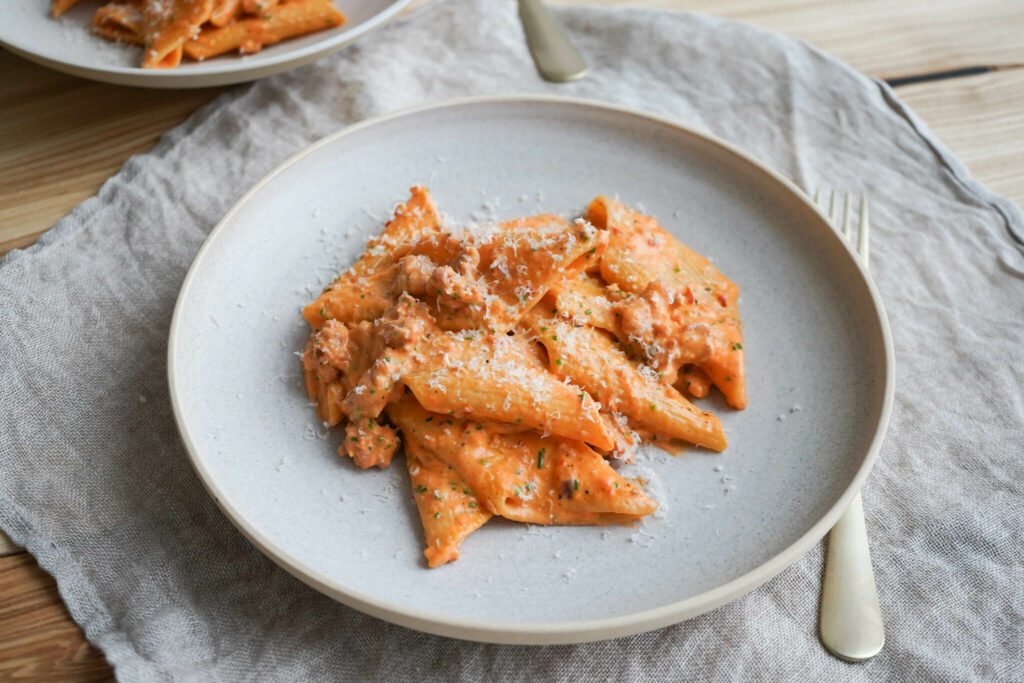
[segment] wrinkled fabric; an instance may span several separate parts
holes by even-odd
[[[592,67],[590,77],[568,86],[538,80],[511,0],[451,0],[433,2],[338,54],[295,71],[231,90],[173,130],[149,153],[134,157],[92,197],[26,250],[12,252],[0,262],[0,526],[54,576],[71,614],[125,680],[583,680],[756,679],[847,680],[1024,680],[1024,390],[1024,217],[1016,206],[984,189],[888,88],[799,41],[732,22],[684,13],[580,7],[556,10]],[[246,189],[290,154],[349,123],[409,106],[456,96],[519,91],[608,100],[667,115],[736,143],[807,189],[829,186],[866,194],[872,199],[872,271],[889,312],[896,348],[897,390],[891,428],[863,495],[888,639],[885,650],[868,664],[848,665],[827,655],[816,637],[822,558],[820,546],[754,593],[699,618],[654,632],[599,643],[541,648],[476,644],[431,636],[385,623],[335,603],[283,572],[248,543],[216,508],[191,469],[173,422],[166,382],[166,339],[177,290],[205,235]]]

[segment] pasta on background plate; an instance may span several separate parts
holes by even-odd
[[[343,25],[347,18],[328,0],[113,0],[96,9],[91,23],[92,31],[108,39],[141,46],[144,50],[141,66],[145,68],[170,68],[178,66],[184,56],[197,61],[232,51],[249,54],[285,39]],[[56,19],[79,0],[52,0],[51,15]]]
[[[312,330],[302,358],[306,388],[322,422],[345,428],[340,453],[362,468],[388,467],[401,445],[424,530],[428,565],[434,567],[458,559],[460,542],[494,516],[535,524],[607,525],[635,522],[658,508],[637,482],[619,475],[612,463],[648,441],[669,447],[683,442],[721,452],[728,445],[719,419],[690,402],[716,386],[733,408],[743,409],[747,403],[738,289],[704,258],[677,241],[654,220],[606,197],[594,198],[583,217],[570,221],[548,213],[484,226],[446,227],[426,188],[415,186],[380,236],[370,241],[364,254],[302,311]]]

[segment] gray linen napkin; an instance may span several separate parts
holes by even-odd
[[[167,135],[151,152],[131,159],[101,190],[27,250],[11,253],[0,264],[0,525],[55,577],[72,615],[125,680],[342,679],[450,680],[711,679],[1024,679],[1024,496],[1024,254],[1021,210],[983,188],[888,88],[797,41],[736,23],[683,13],[583,7],[558,11],[593,67],[589,79],[563,87],[544,84],[536,77],[511,0],[437,1],[330,59],[225,94]],[[543,648],[484,645],[444,639],[396,627],[336,604],[286,574],[247,543],[218,511],[191,470],[172,421],[165,380],[165,346],[174,299],[189,263],[209,230],[243,191],[291,153],[346,124],[409,105],[456,96],[510,91],[547,92],[610,100],[673,116],[738,144],[808,189],[824,184],[868,193],[873,203],[872,268],[892,321],[897,355],[897,401],[888,439],[864,495],[888,638],[886,650],[869,664],[850,666],[825,655],[815,635],[822,552],[816,550],[748,597],[678,626],[615,641]]]

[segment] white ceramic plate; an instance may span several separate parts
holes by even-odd
[[[184,61],[178,68],[162,70],[140,68],[141,48],[114,43],[92,34],[89,29],[89,22],[98,4],[90,0],[82,0],[56,21],[49,16],[51,0],[3,0],[3,20],[0,24],[0,45],[30,60],[51,68],[85,78],[123,85],[160,88],[190,88],[224,85],[249,81],[292,69],[340,49],[379,27],[409,4],[413,0],[335,0],[335,4],[346,14],[348,21],[341,27],[287,40],[247,56],[229,54],[201,62]]]
[[[890,335],[878,294],[853,255],[798,189],[735,148],[669,121],[635,111],[574,100],[522,97],[463,100],[399,113],[344,129],[295,156],[254,187],[222,220],[199,252],[180,293],[169,340],[169,380],[176,417],[194,466],[224,511],[247,537],[281,566],[329,596],[384,619],[433,633],[494,642],[567,643],[625,635],[688,619],[749,592],[795,561],[827,532],[865,479],[883,438],[892,399],[893,362]],[[636,528],[534,527],[493,520],[465,541],[459,561],[430,571],[422,561],[422,535],[404,466],[364,472],[334,454],[341,435],[322,429],[305,398],[297,352],[309,333],[298,311],[375,237],[392,208],[416,182],[429,185],[440,208],[453,220],[512,217],[543,211],[579,213],[596,193],[612,194],[659,217],[665,227],[705,255],[741,287],[751,407],[738,413],[717,399],[702,402],[721,416],[731,445],[721,456],[696,450],[674,458],[654,450],[632,470],[648,478],[664,513]]]

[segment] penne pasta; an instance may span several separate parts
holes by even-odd
[[[476,497],[459,474],[421,445],[413,433],[407,432],[410,436],[405,443],[406,463],[415,500],[424,532],[426,546],[424,553],[430,567],[434,568],[455,560],[459,557],[461,543],[466,537],[485,523],[493,515],[479,504]]]
[[[562,382],[548,372],[529,345],[515,337],[488,334],[462,335],[446,333],[438,341],[429,359],[402,378],[418,401],[428,410],[528,426],[547,433],[579,439],[606,451],[615,446],[615,436],[594,405],[580,401],[580,388]]]
[[[636,338],[651,352],[647,354],[656,369],[673,377],[683,364],[699,359],[701,367],[734,408],[743,409],[747,402],[742,332],[738,308],[739,289],[721,274],[708,260],[680,243],[658,225],[657,221],[606,197],[598,197],[588,206],[587,219],[608,233],[608,248],[601,260],[601,273],[604,280],[639,298],[623,304],[619,318],[631,317],[634,324],[623,328],[623,334]],[[654,321],[671,321],[654,330]],[[683,343],[679,341],[684,335],[690,335]]]
[[[345,436],[337,451],[359,468],[388,467],[402,444],[425,537],[427,564],[434,568],[458,558],[462,541],[494,515],[526,523],[592,525],[631,523],[653,513],[657,506],[636,483],[620,476],[605,457],[626,457],[643,440],[671,447],[673,439],[721,451],[727,442],[719,418],[694,406],[682,392],[701,398],[713,383],[739,408],[746,394],[731,390],[723,371],[743,379],[743,357],[722,352],[728,342],[741,349],[736,287],[702,258],[674,240],[651,219],[603,197],[591,202],[587,220],[570,221],[548,214],[462,229],[446,227],[426,188],[416,187],[357,262],[301,312],[312,329],[301,359],[306,392],[325,425],[344,427]],[[308,0],[293,0],[267,11],[278,11]]]
[[[304,309],[303,317],[318,330],[325,320],[334,319],[346,322],[355,322],[377,319],[393,306],[399,292],[395,284],[400,271],[397,261],[430,236],[437,236],[440,231],[440,216],[426,188],[418,186],[411,188],[411,199],[395,208],[393,219],[387,223],[381,236],[367,244],[367,250],[349,270],[342,274],[313,302]]]
[[[587,326],[578,326],[557,317],[549,310],[536,310],[528,321],[531,330],[548,351],[553,372],[582,387],[611,411],[625,415],[631,422],[653,434],[660,434],[719,451],[727,446],[721,423],[714,415],[700,410],[667,384],[658,380],[656,373],[647,366],[645,371],[623,353],[609,335]]]
[[[144,54],[142,64],[143,68],[172,68],[180,63],[184,43],[199,34],[201,25],[208,21],[213,9],[213,0],[164,0],[160,2],[149,2],[143,5],[143,22]]]
[[[653,512],[657,506],[633,483],[618,475],[605,459],[579,441],[551,436],[546,437],[533,430],[510,433],[493,432],[482,423],[472,419],[457,420],[425,410],[413,399],[408,396],[388,410],[393,420],[420,450],[427,450],[457,473],[488,511],[511,520],[539,524],[598,525],[628,523]]]
[[[240,0],[216,0],[210,16],[210,24],[216,27],[221,27],[230,23],[236,19],[241,12],[241,7]]]
[[[617,335],[621,330],[613,310],[613,303],[604,284],[597,277],[582,273],[573,278],[565,278],[551,289],[550,302],[561,316],[571,319],[574,323],[591,325]]]
[[[185,53],[191,58],[199,61],[231,51],[237,50],[244,54],[256,53],[265,46],[274,44],[282,40],[316,31],[339,26],[345,22],[345,16],[328,0],[294,0],[270,8],[257,15],[250,15],[233,23],[194,34],[184,46]]]
[[[268,10],[278,4],[278,0],[241,0],[242,11],[251,14],[257,14]]]
[[[711,379],[699,366],[693,365],[686,365],[679,376],[674,386],[682,393],[684,391],[697,398],[703,398],[707,396],[709,392],[711,383]]]
[[[140,45],[144,43],[142,10],[138,5],[130,3],[116,3],[112,2],[100,8],[94,13],[91,24],[95,32],[109,39],[127,43]]]
[[[60,16],[78,2],[78,0],[53,0],[51,8],[51,16],[55,18]]]
[[[174,68],[186,56],[197,61],[234,50],[251,53],[286,39],[343,25],[347,18],[328,0],[115,0],[102,6],[95,12],[91,23],[93,32],[110,40],[142,45],[144,49],[141,64],[142,68]],[[52,0],[51,17],[58,18],[78,0]]]

